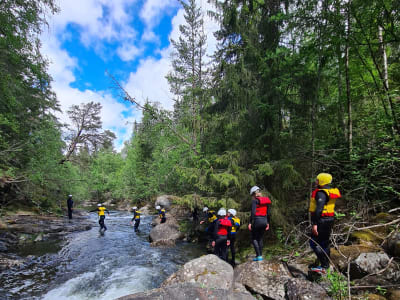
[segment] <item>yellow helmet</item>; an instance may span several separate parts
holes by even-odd
[[[331,183],[332,181],[332,175],[331,175],[327,173],[322,173],[318,174],[318,175],[316,179],[318,180],[318,184],[319,186],[323,186]]]

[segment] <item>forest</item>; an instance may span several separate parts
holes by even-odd
[[[207,13],[221,25],[215,34],[219,47],[212,57],[207,56],[202,12],[194,0],[183,2],[186,24],[181,26],[179,39],[170,41],[174,47],[171,69],[167,77],[175,103],[173,111],[167,111],[151,99],[142,104],[124,90],[117,78],[110,74],[110,82],[121,90],[123,99],[143,111],[143,121],[134,124],[131,137],[120,153],[113,148],[114,133],[103,129],[100,117],[101,105],[93,102],[72,106],[68,112],[72,125],[64,125],[54,116],[59,107],[48,70],[48,61],[40,52],[39,35],[46,23],[46,13],[57,13],[58,9],[54,0],[5,0],[0,3],[0,197],[1,211],[22,205],[43,213],[63,213],[66,196],[72,193],[77,203],[84,200],[105,201],[128,201],[133,205],[145,204],[161,193],[179,196],[180,204],[191,208],[204,206],[234,208],[241,212],[249,211],[249,188],[254,185],[262,186],[274,204],[273,222],[300,221],[306,218],[309,197],[316,175],[322,171],[333,175],[333,182],[342,192],[347,205],[356,210],[375,205],[388,208],[398,202],[400,194],[400,63],[400,2],[388,0],[302,0],[242,0],[212,1],[214,9]]]

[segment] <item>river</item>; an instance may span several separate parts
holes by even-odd
[[[151,228],[152,216],[143,216],[137,234],[129,223],[132,216],[125,212],[111,212],[110,216],[106,216],[106,225],[108,229],[104,234],[100,234],[95,213],[89,215],[95,224],[91,230],[71,234],[62,244],[48,243],[40,243],[19,249],[19,255],[26,257],[27,263],[20,267],[7,270],[1,274],[0,299],[41,299],[50,300],[113,299],[126,295],[159,287],[161,283],[181,265],[190,260],[203,254],[203,248],[196,244],[184,243],[179,243],[173,248],[151,248],[148,239]]]

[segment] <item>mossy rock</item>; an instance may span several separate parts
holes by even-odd
[[[387,223],[394,220],[397,217],[388,213],[382,212],[374,216],[371,220],[376,223]]]
[[[373,294],[369,294],[365,295],[366,299],[371,300],[387,300],[387,298],[381,295]]]
[[[377,245],[382,243],[385,237],[380,234],[377,232],[370,229],[366,229],[364,230],[354,231],[351,235],[352,238],[357,240],[370,242]]]
[[[331,253],[330,257],[334,264],[341,270],[345,270],[347,267],[347,258],[350,258],[350,260],[356,259],[361,253],[380,252],[382,251],[381,248],[371,243],[365,242],[364,243],[346,246],[340,246],[338,252],[335,248],[331,248]],[[343,258],[342,254],[345,256]]]

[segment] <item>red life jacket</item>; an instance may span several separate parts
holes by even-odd
[[[231,221],[229,219],[223,218],[225,219],[219,219],[217,224],[218,228],[217,235],[219,235],[226,236],[228,233],[228,229],[233,226],[232,225]]]
[[[255,199],[259,200],[258,201],[257,206],[256,204],[256,209],[255,216],[266,216],[267,214],[267,205],[272,203],[268,197],[259,197]]]

